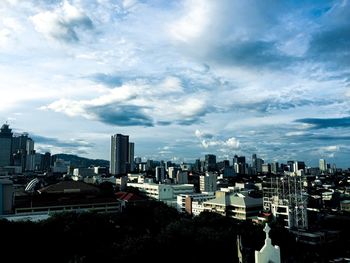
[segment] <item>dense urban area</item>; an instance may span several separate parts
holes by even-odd
[[[175,163],[165,160],[146,160],[135,156],[136,144],[129,141],[129,135],[116,134],[111,136],[110,161],[89,159],[66,154],[37,153],[29,134],[14,134],[8,124],[3,124],[0,131],[0,218],[1,248],[12,253],[13,261],[60,262],[115,262],[141,260],[148,262],[160,262],[166,260],[184,262],[206,262],[210,260],[236,262],[350,262],[350,169],[341,169],[321,158],[318,167],[310,167],[301,160],[268,163],[254,154],[249,158],[235,155],[232,160],[218,160],[214,154],[208,154],[192,163]]]

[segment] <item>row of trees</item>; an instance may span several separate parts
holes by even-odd
[[[241,234],[246,256],[246,262],[253,262],[254,251],[260,249],[263,245],[265,234],[262,230],[263,226],[241,221],[237,221],[211,213],[203,213],[199,216],[194,218],[179,214],[176,210],[158,202],[150,202],[140,206],[130,207],[120,214],[72,213],[57,214],[45,221],[35,222],[26,221],[18,222],[11,222],[4,220],[0,220],[0,246],[4,257],[11,259],[7,262],[49,262],[72,263],[105,262],[136,262],[140,260],[147,262],[238,262],[236,240],[237,234]],[[285,229],[272,225],[271,238],[281,247],[282,255],[286,262],[326,262],[324,256],[297,244],[294,238]]]

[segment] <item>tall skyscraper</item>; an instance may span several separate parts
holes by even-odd
[[[165,170],[164,166],[157,166],[155,169],[155,173],[156,181],[161,182],[163,182],[165,179]]]
[[[256,163],[257,164],[256,169],[257,173],[261,173],[262,171],[262,165],[264,164],[264,160],[260,158],[257,158]]]
[[[119,175],[126,174],[127,172],[127,166],[129,155],[129,135],[116,134],[112,136],[111,137],[111,154],[110,167],[110,171],[112,175]]]
[[[245,174],[246,172],[246,165],[245,156],[239,156],[235,155],[233,161],[233,165],[235,169],[235,172],[239,174]]]
[[[135,145],[133,142],[130,142],[129,145],[128,162],[130,170],[128,171],[132,172],[136,171],[135,170],[134,153],[134,149]]]
[[[215,171],[216,169],[216,156],[212,154],[209,154],[205,155],[205,165],[206,171]]]
[[[31,146],[33,146],[33,150],[34,150],[34,140],[33,142],[31,138],[29,138],[27,133],[22,133],[24,134],[14,136],[12,139],[12,163],[13,165],[22,167],[22,171],[26,171],[26,166],[27,156],[29,153],[27,147],[27,146]],[[29,145],[28,144],[28,141],[31,141],[30,143]],[[32,141],[33,144],[31,145]]]
[[[254,154],[252,156],[252,168],[256,170],[257,166],[257,156],[258,155]]]
[[[209,172],[210,173],[206,173],[206,175],[204,175],[200,176],[200,191],[203,192],[215,192],[217,189],[217,178],[216,174]]]
[[[273,162],[271,165],[271,173],[273,174],[277,174],[279,171],[279,163],[277,162]]]
[[[319,162],[319,168],[321,172],[325,172],[327,169],[327,164],[325,159],[320,159]]]
[[[41,163],[41,167],[42,171],[47,172],[49,172],[51,167],[51,154],[50,152],[46,152],[43,156],[42,154]]]
[[[34,141],[30,138],[28,138],[26,148],[26,169],[27,171],[31,171],[35,170],[35,158]]]
[[[12,140],[12,136],[13,134],[11,129],[10,129],[8,124],[3,124],[0,130],[0,167],[6,166],[10,165],[11,161],[11,156]]]

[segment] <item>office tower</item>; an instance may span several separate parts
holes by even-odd
[[[28,137],[28,133],[23,133],[23,134],[15,136],[12,139],[12,164],[16,166],[20,166],[22,169],[22,171],[25,171],[28,151],[27,150],[27,144],[28,140],[32,140]],[[28,146],[33,146],[33,151],[34,149],[34,141],[33,144]]]
[[[325,172],[327,169],[327,164],[325,159],[320,159],[319,162],[319,168],[321,172]]]
[[[295,161],[293,165],[293,171],[296,172],[300,170],[305,170],[305,164],[304,162],[296,161]]]
[[[126,174],[127,172],[127,166],[129,155],[129,135],[116,134],[112,136],[111,137],[111,156],[110,167],[110,171],[112,175],[119,175]]]
[[[294,161],[287,161],[287,166],[288,164],[289,170],[290,172],[294,172]]]
[[[271,173],[273,174],[277,174],[279,171],[279,163],[277,162],[273,162],[271,165]]]
[[[256,162],[257,164],[256,169],[257,173],[262,173],[262,165],[264,164],[264,160],[260,158],[257,158]]]
[[[51,154],[50,152],[46,152],[43,156],[42,154],[41,163],[41,168],[43,172],[47,172],[50,171],[51,165]]]
[[[245,174],[246,172],[246,165],[245,156],[239,156],[235,155],[233,161],[235,172],[239,174]]]
[[[168,170],[168,177],[172,179],[175,179],[177,174],[177,171],[180,170],[176,167],[169,167]]]
[[[134,154],[134,150],[135,144],[132,142],[129,143],[128,159],[128,163],[130,168],[129,170],[130,172],[134,172],[135,171]]]
[[[215,192],[217,189],[217,175],[210,172],[208,173],[205,174],[207,175],[200,176],[200,191],[203,192]]]
[[[13,182],[10,180],[4,179],[0,179],[0,215],[7,214],[11,213],[13,209],[14,201],[14,191]]]
[[[205,165],[206,171],[215,171],[216,169],[216,156],[212,154],[209,154],[205,155]]]
[[[34,160],[35,165],[34,163],[35,169],[37,171],[42,171],[42,158],[43,154],[37,153],[35,153],[35,162]]]
[[[29,171],[34,171],[35,169],[35,158],[34,141],[30,138],[28,138],[26,146],[26,170]]]
[[[11,164],[11,154],[12,140],[12,136],[13,134],[11,129],[10,129],[8,124],[3,124],[0,130],[0,167],[7,166]]]
[[[254,154],[252,156],[252,166],[253,174],[256,174],[257,172],[257,156],[258,155]]]
[[[140,157],[135,157],[134,159],[136,165],[137,163],[137,165],[141,163],[142,163],[142,158]]]
[[[157,166],[155,169],[155,173],[156,181],[161,182],[163,182],[165,179],[165,167],[163,166]]]
[[[263,164],[262,167],[262,173],[267,174],[267,173],[271,173],[271,165],[267,163],[268,164]]]
[[[177,185],[178,184],[188,184],[188,172],[186,171],[177,171],[176,178]]]
[[[147,160],[146,165],[146,170],[149,171],[151,171],[154,167],[155,169],[155,166],[153,160]]]

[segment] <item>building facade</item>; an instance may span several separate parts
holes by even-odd
[[[110,167],[110,171],[112,175],[119,175],[126,174],[127,172],[128,163],[129,155],[129,135],[116,134],[112,136],[111,137],[111,156]]]
[[[8,124],[5,124],[1,127],[0,132],[0,167],[9,166],[11,163],[12,143],[12,138],[13,134],[11,129],[10,129]]]

